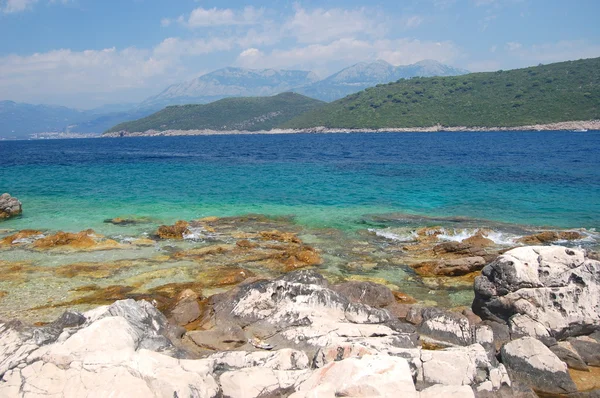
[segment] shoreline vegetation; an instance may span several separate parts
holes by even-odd
[[[147,117],[117,125],[105,132],[105,136],[233,134],[245,132],[276,133],[345,132],[470,131],[559,130],[600,130],[600,77],[596,72],[600,64],[600,58],[594,58],[505,71],[474,73],[458,76],[403,79],[369,88],[330,103],[325,103],[295,93],[284,93],[269,97],[228,98],[204,105],[171,106]]]
[[[282,134],[300,134],[304,133],[321,134],[346,133],[400,133],[421,132],[425,133],[440,132],[499,132],[522,131],[578,131],[582,130],[595,131],[600,131],[600,120],[591,120],[589,121],[570,121],[554,123],[528,125],[513,127],[469,127],[463,126],[453,127],[438,125],[427,127],[405,128],[356,129],[317,127],[313,128],[293,129],[276,129],[256,131],[238,130],[215,130],[209,129],[187,130],[149,130],[142,132],[138,132],[120,131],[104,133],[101,138],[130,137],[180,136],[228,135]]]

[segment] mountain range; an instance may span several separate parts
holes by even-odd
[[[229,67],[212,72],[191,80],[170,86],[157,95],[150,97],[138,104],[111,104],[92,110],[83,111],[59,106],[25,104],[6,101],[0,102],[0,137],[27,138],[30,134],[44,132],[61,132],[70,131],[82,133],[100,133],[120,123],[142,118],[170,105],[193,104],[203,104],[230,97],[271,96],[279,93],[291,91],[324,101],[332,101],[375,85],[418,76],[439,76],[460,75],[468,72],[435,61],[427,60],[405,66],[394,66],[383,61],[368,63],[359,63],[344,69],[322,80],[313,72],[294,70],[281,70],[269,69],[259,70]]]
[[[381,60],[373,63],[359,63],[344,69],[324,79],[293,90],[301,94],[327,102],[331,102],[370,87],[399,80],[415,77],[450,76],[454,76],[469,73],[467,70],[456,68],[431,60],[424,60],[411,65],[395,66]]]
[[[370,129],[451,127],[456,128],[513,128],[554,123],[600,120],[600,57],[512,70],[439,77],[420,77],[377,85],[330,103],[315,100],[297,93],[285,93],[270,97],[228,98],[205,105],[172,106],[143,119],[119,125],[107,132],[107,136],[158,135],[166,130],[181,130],[167,134],[199,134],[198,130],[238,130],[303,129],[310,132],[321,127],[336,129]]]

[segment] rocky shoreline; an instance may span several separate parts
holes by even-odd
[[[156,130],[150,130],[143,132],[132,132],[124,131],[105,133],[101,136],[105,138],[130,137],[177,136],[218,135],[237,135],[260,134],[282,134],[315,133],[321,134],[330,133],[383,133],[390,132],[394,133],[405,132],[484,132],[488,131],[492,132],[503,131],[557,131],[600,130],[600,120],[594,120],[590,121],[573,121],[512,127],[470,127],[462,126],[452,127],[437,125],[429,127],[365,129],[354,129],[336,128],[318,127],[306,129],[276,129],[265,131],[216,130],[166,130],[162,131]]]
[[[174,306],[163,314],[147,301],[123,300],[82,313],[67,311],[57,321],[41,326],[29,326],[16,321],[0,323],[0,396],[24,396],[223,397],[451,397],[534,397],[538,396],[597,397],[600,393],[600,263],[596,254],[561,246],[524,246],[510,250],[487,264],[474,282],[475,298],[472,309],[460,312],[400,302],[388,287],[370,282],[351,282],[332,284],[314,270],[296,270],[274,279],[250,278],[228,291],[205,298],[196,290],[183,290]]]

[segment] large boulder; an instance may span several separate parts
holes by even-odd
[[[532,246],[513,249],[505,253],[484,268],[481,275],[475,281],[475,298],[473,304],[473,311],[484,319],[488,319],[500,322],[509,322],[512,331],[519,335],[528,335],[542,339],[551,337],[558,339],[590,333],[600,328],[600,261],[590,258],[585,250],[568,248],[560,246]]]
[[[75,314],[65,316],[48,327],[54,330],[62,328],[58,337],[36,339],[36,334],[48,335],[49,331],[13,324],[0,324],[0,396],[6,397],[29,396],[63,396],[68,397],[91,396],[146,397],[218,397],[221,389],[215,377],[215,361],[210,359],[202,360],[177,359],[178,351],[168,337],[170,328],[165,317],[149,303],[142,301],[124,300],[109,306],[100,307],[82,315],[85,320]]]
[[[570,376],[567,370],[567,365],[563,362],[548,348],[540,341],[530,337],[524,337],[519,339],[512,341],[503,346],[501,350],[501,356],[503,364],[505,365],[512,380],[516,380],[524,383],[530,386],[537,392],[545,394],[567,394],[576,392],[577,388]]]
[[[0,195],[0,220],[10,218],[18,215],[22,213],[22,204],[18,199],[13,197],[7,193],[3,193],[5,194]]]

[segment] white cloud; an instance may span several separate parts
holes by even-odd
[[[568,60],[574,60],[586,58],[592,58],[600,56],[600,44],[590,42],[583,40],[578,40],[570,41],[565,40],[552,43],[537,44],[529,46],[524,46],[517,42],[518,46],[509,46],[514,43],[507,43],[509,51],[523,64],[532,65],[532,64],[558,62]]]
[[[104,93],[143,87],[148,81],[169,71],[175,65],[168,59],[155,57],[148,51],[130,48],[119,51],[113,47],[101,50],[89,50],[78,52],[65,49],[57,50],[25,56],[12,55],[0,57],[0,92],[11,93],[12,99],[31,101],[32,98],[48,98],[49,95],[60,96],[89,93]]]
[[[39,0],[5,0],[4,2],[0,1],[0,8],[2,12],[7,13],[15,13],[24,11],[29,9]]]
[[[218,26],[245,25],[252,25],[260,22],[264,13],[264,9],[258,9],[251,6],[247,6],[243,10],[223,9],[214,8],[210,9],[206,9],[201,7],[196,9],[191,12],[189,17],[185,23],[188,27],[192,28]]]
[[[312,10],[307,10],[296,4],[294,16],[285,23],[283,28],[286,33],[295,38],[301,43],[321,43],[354,35],[381,36],[385,33],[386,28],[382,22],[380,16],[376,15],[364,8],[352,10],[348,10],[337,8],[327,10],[320,8]]]
[[[39,0],[0,0],[0,13],[10,14],[22,12],[27,11],[32,9],[35,4],[39,2]],[[66,4],[70,3],[75,0],[47,0],[46,2],[49,4]]]
[[[373,40],[362,40],[350,38],[344,38],[325,44],[318,43],[286,50],[280,50],[276,49],[266,54],[254,49],[248,49],[241,53],[236,62],[239,66],[259,68],[275,67],[280,68],[300,68],[316,70],[325,74],[333,72],[338,65],[346,65],[360,61],[373,61],[381,59],[396,65],[410,64],[425,59],[435,59],[441,62],[452,62],[461,54],[452,42],[440,42],[422,41],[410,39],[401,39],[389,40],[385,39]],[[330,69],[332,64],[334,69]]]
[[[521,47],[522,49],[522,44],[518,42],[510,42],[506,43],[506,49],[509,51],[515,51],[520,49]]]

